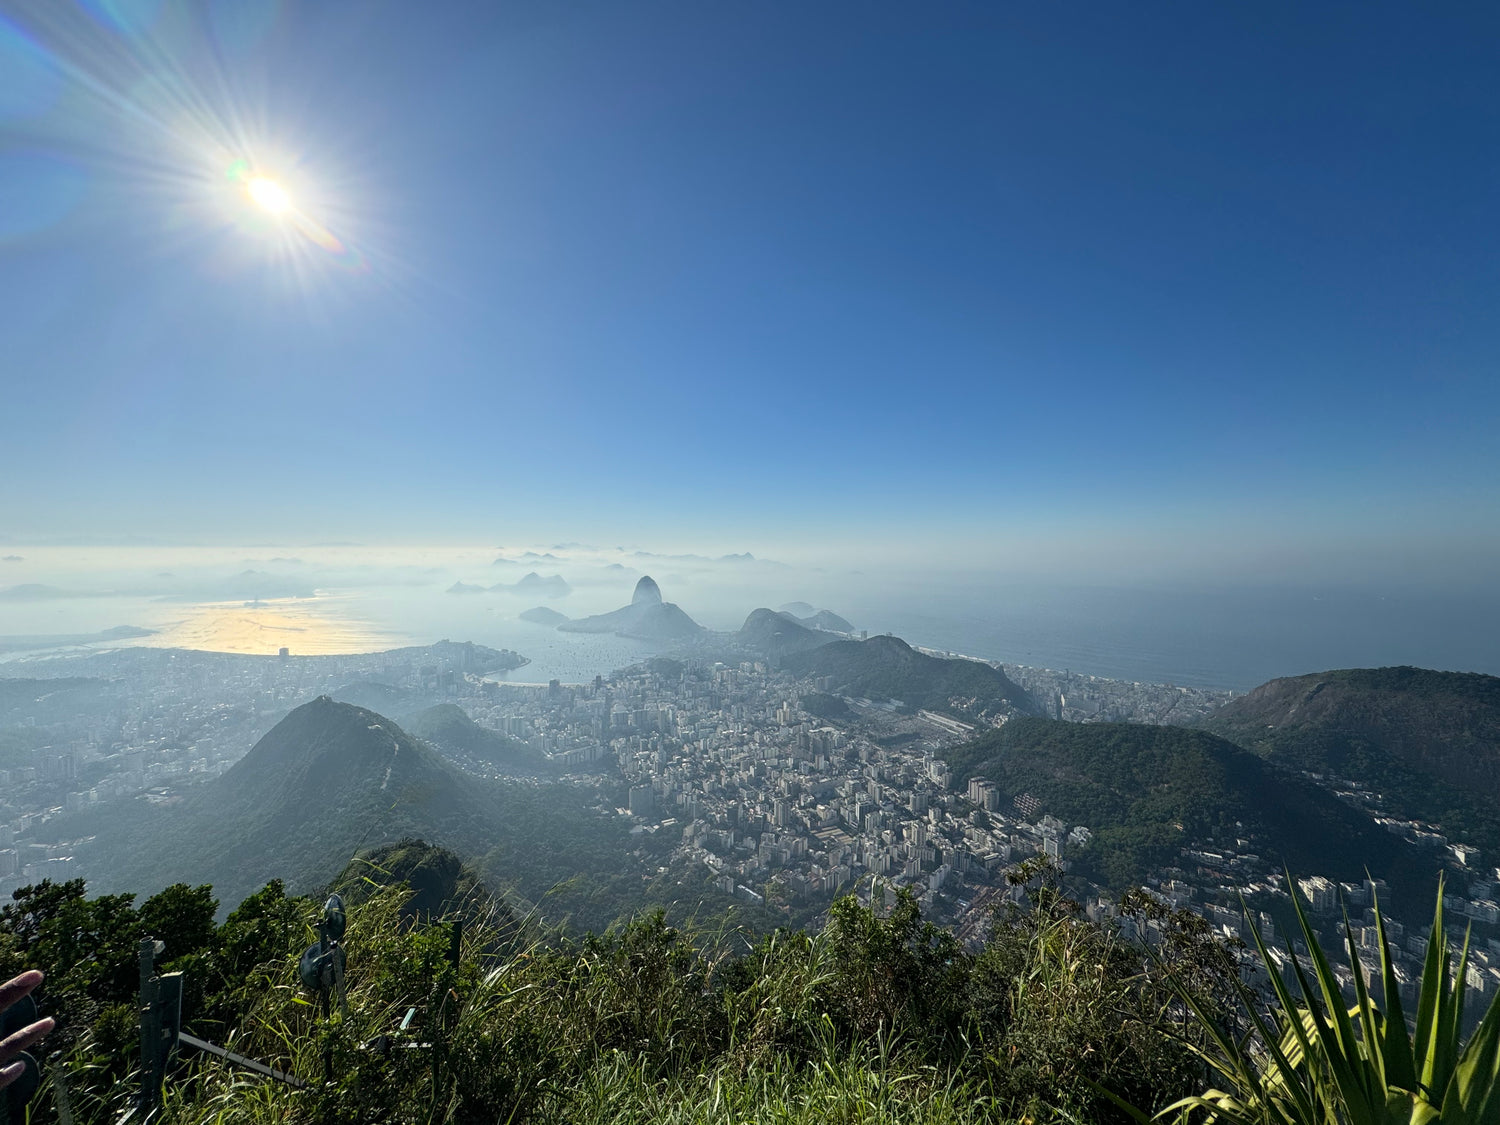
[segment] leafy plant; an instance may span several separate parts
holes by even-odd
[[[1278,1009],[1268,1019],[1249,1007],[1253,1035],[1240,1043],[1199,1007],[1189,991],[1181,993],[1218,1049],[1205,1057],[1229,1087],[1181,1099],[1158,1116],[1249,1125],[1495,1125],[1500,1122],[1500,1006],[1492,1003],[1474,1034],[1464,1043],[1462,1033],[1468,949],[1467,937],[1455,968],[1444,928],[1441,881],[1412,1026],[1408,1027],[1381,909],[1375,905],[1383,1011],[1372,999],[1346,916],[1345,933],[1357,1002],[1346,1008],[1334,970],[1303,910],[1294,882],[1290,880],[1298,924],[1311,955],[1312,976],[1292,957],[1299,998],[1278,975],[1266,944],[1256,935],[1256,947],[1269,969]]]

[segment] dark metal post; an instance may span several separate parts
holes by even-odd
[[[140,988],[140,1050],[141,1088],[139,1098],[139,1109],[143,1119],[149,1118],[159,1104],[164,1063],[161,1057],[161,1025],[158,1004],[158,981],[154,974],[154,958],[164,946],[152,938],[142,938],[139,947]]]
[[[159,1033],[159,1058],[164,1078],[166,1068],[176,1051],[181,1027],[184,974],[179,971],[160,975],[157,980],[158,996],[157,1000]]]

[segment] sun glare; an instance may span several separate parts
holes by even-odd
[[[252,200],[267,211],[274,213],[280,213],[286,211],[290,205],[290,200],[286,192],[278,183],[266,177],[258,176],[249,180],[246,189]]]

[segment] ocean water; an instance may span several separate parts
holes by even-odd
[[[1461,596],[1440,591],[1362,591],[1297,588],[1181,589],[1007,586],[948,586],[905,597],[898,595],[854,607],[854,613],[875,632],[890,632],[927,646],[993,659],[1128,680],[1247,690],[1272,678],[1340,668],[1408,664],[1444,670],[1500,673],[1500,596],[1483,592]]]
[[[547,604],[575,618],[627,603],[641,569],[649,566],[665,595],[710,629],[733,631],[753,608],[804,601],[843,615],[859,630],[894,633],[912,643],[971,656],[1128,680],[1247,690],[1272,678],[1336,668],[1402,664],[1500,675],[1500,590],[1484,589],[1251,586],[1091,586],[1004,581],[971,572],[902,577],[779,565],[706,566],[659,559],[612,571],[561,558],[543,568],[566,573],[575,591]],[[78,594],[105,583],[46,559],[8,567],[15,580],[56,583],[73,591],[69,597],[0,601],[0,641],[22,635],[88,634],[124,624],[159,630],[136,643],[243,652],[359,652],[452,638],[517,650],[532,661],[508,677],[515,682],[584,681],[652,655],[653,645],[614,637],[564,633],[517,619],[535,598],[505,593],[457,595],[446,592],[456,578],[470,584],[496,580],[488,550],[460,558],[433,552],[404,567],[336,569],[294,559],[276,565],[318,590],[317,596],[251,601]],[[247,563],[198,563],[201,572],[221,576]],[[0,646],[0,663],[36,657]]]

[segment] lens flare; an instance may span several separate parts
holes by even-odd
[[[275,179],[255,170],[249,159],[241,158],[231,163],[226,170],[226,176],[232,182],[241,186],[247,197],[261,209],[284,220],[279,229],[294,231],[310,244],[321,250],[347,271],[357,273],[368,272],[369,266],[363,255],[338,237],[325,225],[294,205],[288,192]]]
[[[247,192],[255,202],[269,212],[278,213],[286,211],[290,205],[290,200],[285,190],[272,179],[262,176],[257,176],[250,179],[246,186]]]

